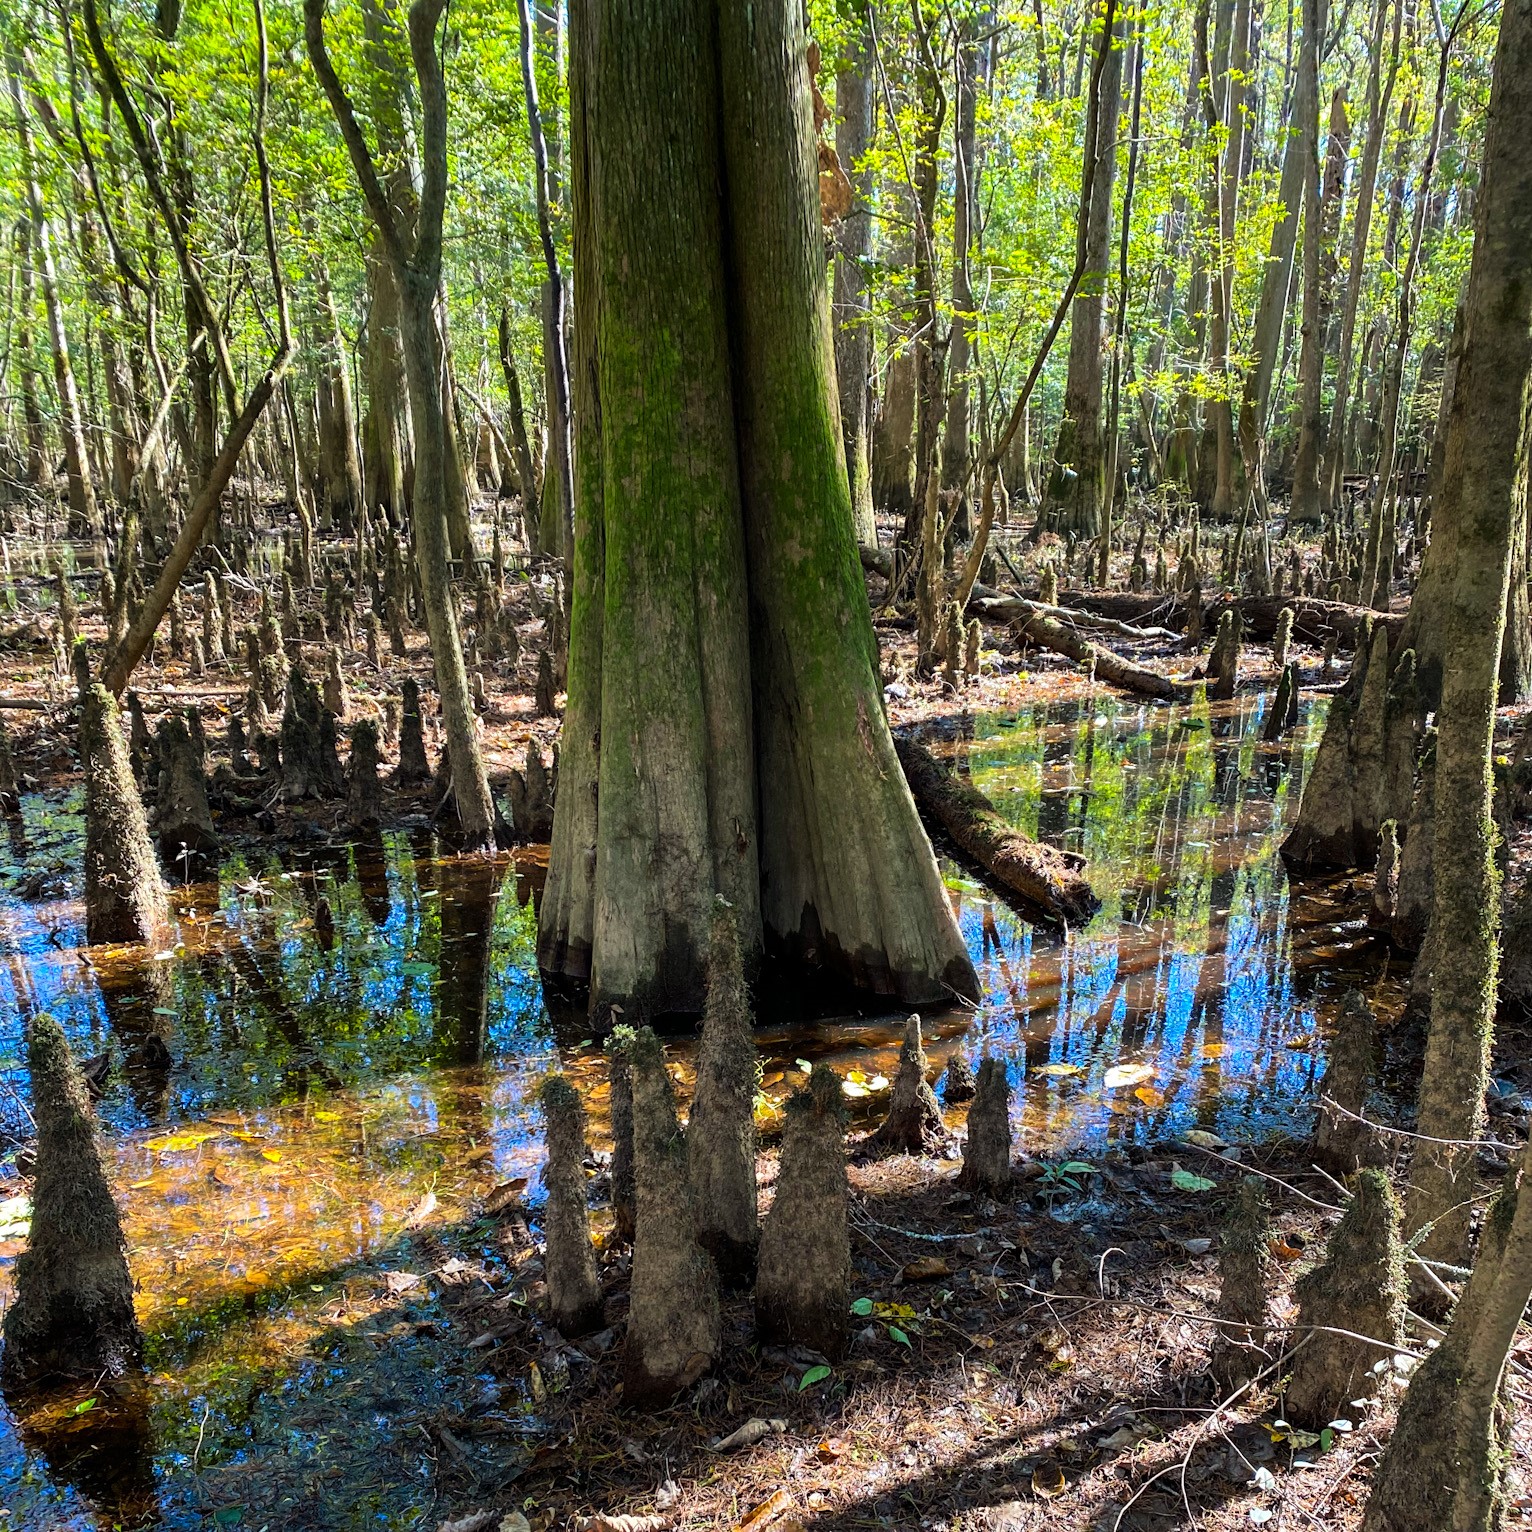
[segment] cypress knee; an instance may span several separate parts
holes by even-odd
[[[717,899],[711,928],[707,973],[707,994],[694,1097],[687,1129],[688,1167],[698,1215],[698,1239],[712,1256],[724,1282],[747,1281],[755,1263],[758,1229],[754,1100],[761,1072],[752,1037],[752,1018],[735,913],[725,900]]]
[[[952,1054],[943,1075],[943,1098],[949,1105],[971,1100],[975,1096],[976,1084],[974,1074],[966,1056],[959,1050]]]
[[[720,1345],[720,1322],[716,1272],[711,1259],[698,1241],[695,1204],[688,1174],[686,1145],[678,1125],[673,1090],[659,1038],[647,1027],[637,1031],[632,1046],[633,1124],[636,1218],[623,1389],[624,1403],[637,1409],[664,1407],[711,1368]]]
[[[396,775],[398,786],[406,788],[417,787],[431,780],[431,772],[426,754],[418,684],[412,679],[406,679],[401,686],[402,700],[399,740],[399,763]]]
[[[351,748],[348,766],[347,797],[347,821],[353,829],[374,828],[381,820],[381,784],[379,776],[379,754],[377,725],[372,719],[362,719],[351,730]]]
[[[635,1198],[633,1148],[633,1108],[631,1052],[635,1034],[631,1027],[623,1025],[614,1028],[605,1045],[609,1070],[609,1113],[612,1142],[610,1180],[610,1200],[617,1240],[632,1243],[635,1224]]]
[[[1285,1393],[1285,1413],[1295,1424],[1317,1430],[1338,1416],[1346,1416],[1353,1400],[1370,1397],[1380,1382],[1374,1366],[1401,1343],[1404,1312],[1404,1254],[1399,1235],[1399,1210],[1389,1179],[1380,1169],[1363,1169],[1357,1178],[1353,1199],[1327,1243],[1324,1262],[1301,1278],[1294,1289],[1299,1303],[1299,1335],[1309,1339],[1297,1352]],[[1350,1336],[1368,1337],[1374,1344]]]
[[[1381,1165],[1383,1157],[1376,1131],[1361,1120],[1373,1081],[1375,1062],[1375,1022],[1368,1005],[1355,989],[1348,993],[1330,1047],[1311,1147],[1315,1160],[1336,1175],[1350,1175],[1362,1167]]]
[[[87,936],[90,943],[123,942],[159,943],[168,933],[165,891],[151,845],[143,807],[128,760],[115,704],[104,688],[96,683],[82,697],[80,733],[85,772],[85,896]]]
[[[845,1110],[839,1077],[827,1064],[816,1064],[806,1087],[793,1095],[787,1104],[776,1198],[763,1224],[755,1296],[757,1331],[763,1341],[807,1346],[834,1360],[845,1354],[850,1338],[850,1258],[847,1213],[848,1191],[844,1144]]]
[[[545,1116],[547,1159],[543,1180],[547,1194],[544,1216],[546,1250],[545,1273],[550,1320],[567,1340],[600,1329],[604,1323],[604,1309],[600,1291],[595,1254],[590,1236],[584,1163],[587,1151],[585,1110],[568,1077],[554,1072],[541,1083],[540,1098]]]
[[[928,1061],[922,1045],[920,1016],[913,1013],[906,1021],[903,1041],[887,1117],[869,1141],[871,1147],[894,1153],[925,1154],[935,1153],[945,1146],[947,1137],[939,1106],[926,1077]]]
[[[1009,1116],[1010,1090],[1004,1061],[987,1055],[981,1062],[977,1079],[977,1088],[968,1117],[968,1130],[963,1153],[963,1165],[956,1182],[963,1189],[996,1198],[1008,1197],[1011,1187],[1011,1137]]]
[[[135,1316],[121,1224],[98,1145],[85,1082],[58,1022],[44,1013],[31,1018],[27,1055],[38,1135],[32,1218],[27,1248],[16,1260],[14,1297],[5,1317],[3,1375],[6,1386],[25,1386],[53,1378],[88,1379],[120,1376],[142,1360],[142,1339]]]
[[[215,874],[220,848],[208,801],[201,758],[184,720],[172,713],[163,718],[156,733],[160,768],[155,832],[163,865],[184,882],[201,881]]]
[[[1271,1272],[1269,1208],[1262,1181],[1249,1175],[1242,1182],[1223,1225],[1220,1247],[1220,1287],[1217,1316],[1222,1322],[1215,1333],[1209,1371],[1220,1388],[1231,1393],[1253,1380],[1271,1360],[1266,1348],[1267,1295]]]
[[[19,784],[9,738],[3,719],[0,717],[0,812],[10,815],[18,814],[20,806]]]

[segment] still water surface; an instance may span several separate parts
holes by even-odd
[[[536,1429],[526,1401],[508,1399],[437,1322],[432,1288],[408,1279],[425,1243],[488,1239],[476,1216],[486,1194],[538,1171],[535,1083],[556,1062],[582,1082],[599,1135],[607,1091],[599,1051],[547,1015],[535,969],[535,905],[544,870],[538,849],[495,861],[439,859],[425,832],[226,864],[217,884],[181,892],[180,942],[171,950],[82,948],[77,803],[31,797],[0,870],[0,1123],[11,1141],[26,1131],[21,1019],[34,1006],[61,1018],[80,1057],[103,1061],[101,1102],[151,1354],[148,1383],[119,1397],[84,1389],[0,1418],[0,1527],[395,1527],[429,1522],[436,1444],[425,1425],[444,1408],[502,1420],[507,1434]],[[1266,695],[1226,704],[1147,705],[1110,695],[975,719],[968,737],[939,741],[1015,825],[1086,854],[1102,912],[1066,938],[994,899],[962,865],[943,863],[949,892],[985,987],[980,1010],[927,1017],[932,1059],[989,1049],[1009,1060],[1019,1143],[1030,1155],[1084,1154],[1199,1127],[1237,1141],[1306,1126],[1327,1020],[1353,983],[1392,998],[1361,928],[1338,922],[1340,882],[1288,883],[1277,853],[1312,755],[1323,703],[1305,698],[1301,727],[1279,745],[1260,742]],[[860,1117],[874,1121],[897,1053],[899,1017],[870,1014],[763,1027],[764,1129],[808,1061],[826,1058],[848,1078]],[[676,1038],[672,1054],[685,1090],[691,1043]],[[0,1284],[19,1246],[0,1229]]]

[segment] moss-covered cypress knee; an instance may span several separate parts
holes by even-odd
[[[1321,1088],[1312,1146],[1314,1158],[1334,1174],[1348,1175],[1363,1167],[1380,1165],[1384,1159],[1377,1132],[1367,1123],[1361,1120],[1373,1082],[1375,1063],[1375,1021],[1362,995],[1353,990],[1347,996],[1329,1052],[1329,1060]]]
[[[1262,1181],[1253,1176],[1244,1178],[1223,1224],[1220,1247],[1220,1288],[1217,1315],[1220,1322],[1212,1347],[1209,1370],[1219,1387],[1229,1393],[1252,1381],[1272,1361],[1266,1347],[1267,1296],[1271,1272],[1269,1209]]]
[[[554,1072],[544,1080],[539,1094],[545,1117],[547,1160],[543,1177],[547,1196],[544,1219],[546,1249],[545,1272],[550,1320],[564,1337],[571,1338],[600,1329],[605,1321],[595,1256],[590,1236],[584,1163],[586,1155],[586,1116],[580,1098],[566,1076]]]
[[[997,1198],[1008,1197],[1011,1186],[1011,1137],[1009,1116],[1010,1090],[1004,1061],[988,1055],[980,1062],[976,1093],[969,1111],[962,1167],[957,1179],[958,1185],[966,1190]]]
[[[1273,667],[1279,672],[1285,671],[1288,661],[1288,651],[1291,641],[1294,618],[1294,613],[1292,607],[1283,607],[1280,612],[1273,644]]]
[[[99,1149],[85,1083],[60,1026],[48,1015],[38,1015],[30,1022],[27,1054],[38,1134],[32,1220],[27,1249],[17,1258],[14,1297],[5,1317],[3,1375],[7,1386],[26,1385],[54,1378],[92,1379],[120,1375],[139,1362],[142,1352],[121,1225]]]
[[[708,957],[706,1003],[695,1090],[687,1131],[688,1165],[698,1216],[698,1235],[726,1283],[746,1280],[754,1268],[758,1233],[754,1099],[761,1071],[752,1037],[752,1017],[735,912],[722,898],[715,902]]]
[[[907,1020],[887,1117],[869,1141],[870,1147],[893,1153],[926,1154],[935,1153],[946,1145],[947,1135],[938,1103],[926,1077],[928,1061],[922,1045],[920,1016],[913,1013]]]
[[[844,1144],[845,1111],[840,1079],[827,1064],[815,1065],[807,1086],[788,1100],[776,1197],[763,1225],[755,1297],[757,1329],[762,1340],[808,1346],[833,1359],[843,1355],[850,1342],[850,1261],[847,1213],[848,1191]]]
[[[609,1113],[612,1144],[610,1178],[610,1203],[614,1219],[614,1235],[619,1240],[631,1244],[635,1226],[635,1205],[631,1052],[635,1034],[631,1027],[623,1025],[614,1028],[605,1045],[609,1070]]]
[[[1285,1391],[1285,1414],[1296,1424],[1317,1429],[1347,1412],[1353,1400],[1369,1397],[1379,1386],[1375,1363],[1388,1358],[1401,1341],[1404,1312],[1404,1254],[1399,1235],[1399,1211],[1389,1179],[1380,1169],[1364,1169],[1357,1177],[1352,1201],[1327,1243],[1324,1262],[1301,1278],[1294,1289],[1299,1302],[1299,1338],[1308,1341],[1296,1351],[1293,1370]]]
[[[151,844],[142,801],[132,775],[114,701],[98,683],[82,696],[80,733],[85,772],[85,896],[87,935],[90,942],[159,942],[169,932],[165,892]]]
[[[662,1408],[710,1369],[720,1348],[720,1322],[716,1270],[698,1240],[696,1212],[687,1167],[686,1145],[677,1122],[673,1090],[660,1041],[648,1027],[637,1030],[632,1046],[633,1124],[636,1220],[624,1369],[624,1403],[639,1409]]]

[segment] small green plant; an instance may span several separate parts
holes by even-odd
[[[1090,1163],[1079,1160],[1070,1160],[1061,1162],[1045,1163],[1041,1178],[1041,1193],[1050,1199],[1069,1194],[1077,1195],[1085,1191],[1088,1179],[1095,1174],[1095,1169]]]

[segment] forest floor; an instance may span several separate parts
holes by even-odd
[[[1240,1396],[1220,1398],[1206,1376],[1222,1213],[1243,1174],[1266,1177],[1274,1210],[1275,1324],[1296,1318],[1290,1287],[1337,1218],[1338,1188],[1311,1168],[1300,1141],[1225,1142],[1202,1135],[1110,1150],[1089,1160],[1033,1159],[1022,1142],[1014,1196],[999,1204],[956,1192],[956,1158],[856,1160],[851,1167],[856,1340],[844,1362],[754,1345],[748,1297],[725,1301],[723,1362],[669,1411],[645,1418],[622,1410],[618,1393],[628,1254],[619,1247],[601,1253],[610,1328],[572,1347],[537,1319],[540,1265],[535,1216],[515,1200],[455,1227],[432,1225],[339,1279],[326,1346],[369,1356],[427,1338],[443,1367],[489,1381],[472,1410],[453,1403],[418,1409],[412,1425],[431,1439],[437,1468],[420,1524],[478,1528],[765,1528],[1076,1529],[1098,1532],[1355,1526],[1404,1378],[1435,1332],[1420,1322],[1397,1355],[1386,1351],[1382,1394],[1321,1434],[1287,1428],[1271,1376]],[[1088,696],[1098,683],[1058,656],[1022,652],[1005,628],[985,627],[983,672],[956,694],[914,676],[912,633],[880,621],[893,726],[953,724],[975,714]],[[544,625],[531,579],[511,580],[522,648],[517,663],[485,664],[485,740],[492,778],[521,767],[530,743],[551,755],[559,719],[539,716],[533,694]],[[231,1462],[202,1470],[199,1493],[209,1507],[237,1496],[245,1526],[334,1528],[366,1486],[313,1479],[305,1496]],[[196,677],[161,637],[157,660],[135,678],[150,723],[169,707],[197,706],[215,755],[247,683],[233,667]],[[50,657],[48,595],[39,579],[0,642],[8,658],[7,699],[64,702],[67,686]],[[67,711],[6,712],[18,763],[32,787],[53,791],[79,781]],[[345,834],[341,804],[272,803],[219,827],[231,846],[296,844]],[[407,674],[427,683],[431,661],[421,633],[410,634],[408,655],[374,669],[359,651],[344,655],[351,719],[381,711]],[[1184,678],[1200,659],[1174,640],[1121,642],[1110,647]],[[1513,1515],[1532,1516],[1532,1421],[1516,1424]],[[421,822],[430,795],[387,792],[384,805],[393,825]],[[1250,647],[1241,684],[1258,690],[1274,684],[1268,647]],[[33,865],[15,897],[44,897],[50,869]],[[769,1140],[758,1167],[764,1202],[774,1186],[777,1152]],[[1501,1054],[1518,1069],[1530,1053],[1520,1032],[1502,1037]],[[1525,1398],[1532,1347],[1515,1354],[1512,1391]],[[1510,1150],[1525,1119],[1494,1120]],[[235,627],[254,621],[259,599],[252,585]],[[322,646],[305,644],[309,674],[323,676]],[[1308,681],[1320,680],[1318,652],[1300,651]],[[85,632],[100,643],[100,614],[86,610]]]

